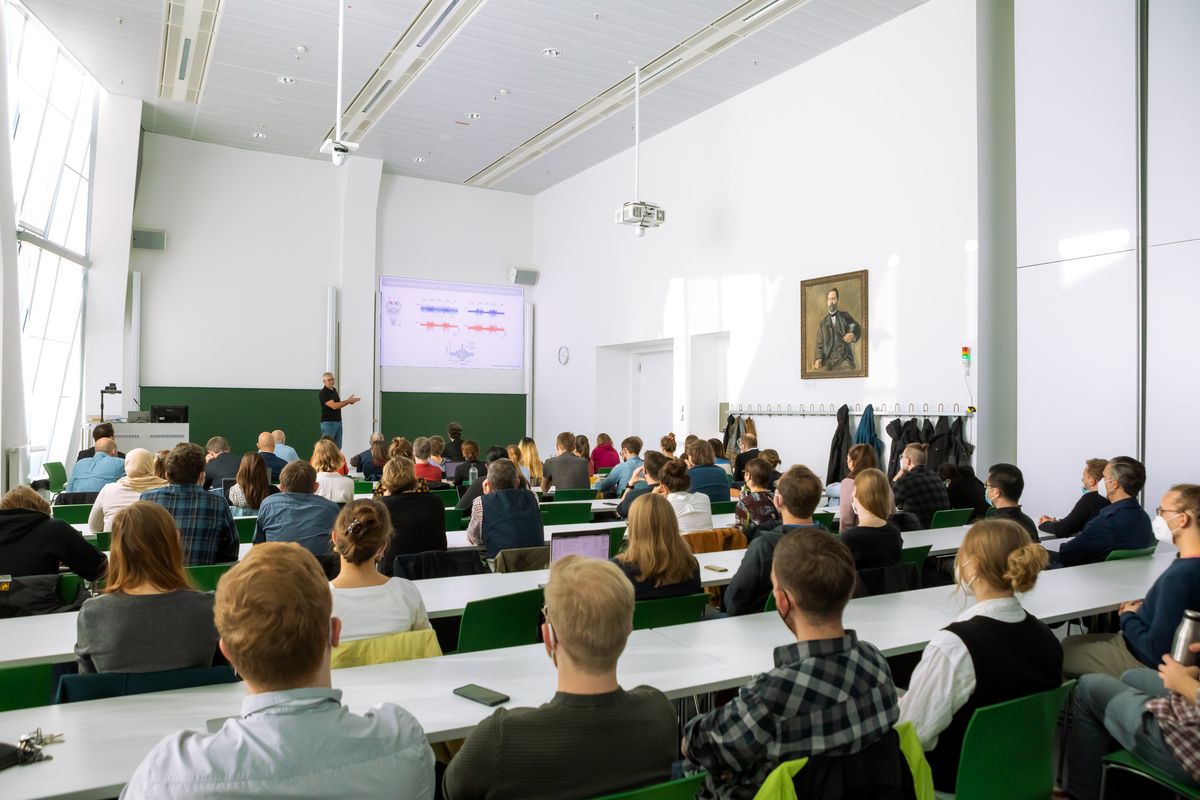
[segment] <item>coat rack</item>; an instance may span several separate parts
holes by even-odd
[[[840,407],[847,404],[813,404],[772,404],[738,403],[729,405],[729,414],[735,415],[774,416],[836,416]],[[886,404],[873,404],[875,416],[886,417],[918,416],[923,417],[970,417],[977,413],[976,407],[953,403],[948,411],[945,403],[938,403],[935,410],[930,410],[930,404],[900,403]],[[851,415],[861,415],[863,407],[861,403],[855,405],[851,411]]]

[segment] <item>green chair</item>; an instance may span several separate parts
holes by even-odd
[[[234,566],[233,562],[224,564],[202,565],[185,567],[185,571],[196,588],[202,591],[215,591],[220,577]]]
[[[456,489],[451,488],[449,489],[443,489],[431,490],[430,494],[438,497],[446,508],[454,508],[460,499]]]
[[[720,514],[725,514],[734,513],[736,506],[736,501],[730,500],[726,501],[713,501],[711,504],[711,513],[715,515]]]
[[[64,604],[72,603],[78,595],[79,591],[83,586],[84,582],[79,575],[69,572],[59,574],[56,586],[56,593],[58,600]]]
[[[68,480],[65,466],[60,462],[45,462],[43,468],[47,474],[50,491],[55,494],[62,492],[66,485]]]
[[[973,509],[968,508],[966,509],[960,509],[940,510],[935,512],[931,520],[930,529],[955,527],[966,525],[970,520]]]
[[[610,537],[610,545],[609,558],[614,557],[624,550],[626,546],[625,531],[625,527],[614,528],[609,531]]]
[[[694,800],[698,793],[707,773],[702,771],[679,779],[618,793],[605,795],[594,800]]]
[[[834,524],[834,512],[817,512],[813,514],[813,520],[831,532],[835,531]]]
[[[1157,548],[1157,544],[1146,548],[1120,550],[1115,550],[1109,553],[1104,561],[1115,561],[1133,558],[1146,557],[1152,556]]]
[[[541,505],[541,513],[544,525],[553,525],[570,524],[592,522],[593,514],[590,504],[582,503],[551,503]]]
[[[240,543],[252,543],[256,527],[257,517],[235,517],[234,522],[238,535]]]
[[[460,626],[457,652],[463,653],[537,643],[540,614],[543,603],[543,592],[541,588],[467,603],[464,609]]]
[[[54,664],[35,664],[0,668],[0,712],[10,711],[49,705],[53,698],[56,677]]]
[[[111,549],[111,542],[112,532],[101,532],[94,534],[94,538],[89,541],[96,549],[103,552]]]
[[[370,481],[356,480],[354,483],[354,494],[368,494],[373,492],[375,484]]]
[[[557,502],[593,500],[599,499],[599,495],[597,491],[593,489],[555,489],[552,496],[553,500]]]
[[[52,506],[52,517],[66,522],[72,524],[86,523],[92,508],[92,504],[78,504],[56,505]]]
[[[764,612],[775,611],[777,610],[777,606],[773,591],[769,593],[769,594],[765,604],[764,605]]]
[[[469,522],[469,519],[464,520],[464,512],[455,508],[444,509],[446,531],[455,531],[463,529],[465,521]]]
[[[1179,781],[1162,771],[1146,763],[1128,751],[1120,750],[1103,758],[1103,770],[1100,796],[1101,800],[1108,797],[1107,786],[1110,770],[1117,770],[1131,774],[1164,787],[1179,797],[1195,800],[1200,799],[1200,787],[1193,783]]]
[[[637,630],[662,627],[699,621],[710,597],[705,593],[661,599],[636,601],[633,619],[633,629]]]
[[[596,474],[602,476],[606,476],[611,473],[612,469],[611,467],[606,467],[604,468],[600,468],[596,470]]]
[[[60,678],[54,700],[56,704],[102,699],[154,692],[238,682],[239,679],[230,666],[221,665],[209,667],[198,667],[147,673],[93,673],[64,675]]]
[[[925,545],[925,546],[906,548],[902,549],[902,551],[900,563],[910,563],[914,565],[919,573],[923,570],[924,564],[933,545]]]
[[[956,800],[1020,800],[1050,797],[1054,790],[1055,740],[1059,714],[1075,683],[1072,679],[1051,690],[977,709],[968,724],[961,749],[955,793]]]

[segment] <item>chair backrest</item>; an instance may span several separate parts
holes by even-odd
[[[55,669],[57,665],[48,663],[29,665],[0,667],[0,712],[4,712],[49,705],[53,702],[56,677]]]
[[[739,528],[731,527],[715,529],[708,531],[695,531],[682,534],[684,541],[694,554],[742,549],[747,548],[747,542],[744,532]]]
[[[1182,781],[1147,763],[1126,750],[1120,750],[1104,757],[1103,762],[1104,766],[1100,797],[1104,798],[1116,796],[1109,783],[1112,770],[1115,769],[1128,774],[1135,775],[1143,781],[1149,781],[1170,790],[1177,797],[1189,800],[1200,800],[1200,787],[1189,781]]]
[[[94,547],[101,551],[109,551],[111,548],[112,531],[106,531],[104,532],[96,533],[92,542]]]
[[[483,559],[481,551],[473,549],[430,551],[396,556],[393,562],[393,576],[414,580],[480,574],[489,574],[491,571]]]
[[[83,492],[77,491],[75,492],[60,492],[54,499],[54,505],[93,505],[99,494],[98,491]]]
[[[955,797],[959,800],[986,798],[990,800],[1020,800],[1050,797],[1054,788],[1054,743],[1059,713],[1076,681],[1071,680],[1051,690],[977,709],[967,726],[960,755]]]
[[[559,503],[554,502],[541,505],[541,515],[545,525],[584,523],[592,521],[593,513],[589,503]]]
[[[61,520],[71,524],[86,523],[92,507],[92,504],[70,504],[68,505],[55,505],[51,507],[53,518]]]
[[[531,571],[545,569],[550,565],[551,546],[546,546],[519,548],[510,548],[499,552],[494,560],[495,572],[500,573]]]
[[[435,631],[431,628],[391,634],[343,643],[332,649],[331,668],[336,669],[402,661],[438,656],[442,655]]]
[[[96,673],[63,675],[59,681],[54,703],[67,703],[226,683],[233,683],[240,680],[229,665],[198,667],[158,672],[138,673]]]
[[[711,513],[715,515],[733,513],[736,507],[736,501],[730,500],[725,501],[711,501]]]
[[[1153,545],[1149,547],[1137,549],[1119,549],[1110,552],[1104,561],[1114,561],[1142,557],[1148,557],[1154,554],[1158,545]]]
[[[815,512],[813,515],[813,521],[819,524],[832,532],[834,529],[834,512]]]
[[[355,480],[354,485],[354,494],[365,494],[372,493],[374,489],[374,482],[367,480]]]
[[[445,527],[447,532],[461,530],[464,528],[464,523],[470,521],[464,518],[464,512],[455,508],[444,508],[445,522]]]
[[[240,543],[249,543],[253,541],[257,521],[257,517],[234,517],[234,522],[239,538]]]
[[[913,563],[902,562],[897,564],[881,567],[858,570],[857,576],[858,580],[854,597],[873,596],[920,589],[920,574]]]
[[[625,527],[615,528],[609,530],[610,540],[609,557],[612,558],[625,549],[627,543],[625,537]]]
[[[457,652],[470,652],[537,643],[540,614],[543,603],[543,592],[541,588],[467,603],[462,616]]]
[[[901,563],[909,563],[914,565],[919,573],[923,570],[924,564],[933,545],[925,545],[917,547],[903,548],[901,555]]]
[[[64,464],[60,462],[46,462],[42,465],[47,474],[50,492],[55,493],[61,492],[65,487],[68,479]]]
[[[220,577],[234,566],[233,562],[223,564],[200,565],[185,567],[185,571],[196,588],[202,591],[215,592]]]
[[[605,468],[600,468],[596,470],[596,474],[601,476],[605,476],[612,472],[612,467],[603,467]]]
[[[605,795],[594,800],[694,800],[698,794],[702,784],[707,775],[703,770],[677,779],[649,786],[618,793]]]
[[[973,511],[970,507],[965,509],[952,509],[936,511],[933,515],[930,525],[931,529],[954,527],[965,525],[969,522]]]
[[[764,605],[764,612],[773,611],[777,611],[777,604],[772,590],[768,595],[767,599]]]
[[[441,489],[431,490],[429,493],[439,498],[447,509],[452,509],[458,503],[459,497],[457,490],[453,488]]]
[[[560,502],[573,501],[595,500],[599,498],[598,492],[593,489],[557,489],[556,487],[551,496],[551,500]]]
[[[636,601],[633,619],[633,630],[661,627],[699,621],[709,600],[707,592],[670,598]]]

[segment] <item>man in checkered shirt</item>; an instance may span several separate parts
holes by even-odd
[[[896,692],[886,659],[875,646],[858,640],[854,631],[842,628],[842,613],[857,583],[853,557],[843,542],[823,531],[799,529],[782,538],[775,549],[771,576],[778,612],[797,641],[774,649],[775,668],[753,679],[728,704],[690,721],[685,730],[683,749],[689,770],[704,769],[709,774],[702,796],[737,800],[752,798],[770,771],[785,761],[822,754],[839,755],[856,753],[870,746],[892,729],[899,716]]]
[[[237,562],[239,554],[239,539],[228,504],[221,495],[203,489],[205,461],[204,451],[197,445],[185,442],[175,446],[166,459],[167,486],[143,492],[139,499],[159,504],[171,513],[179,530],[185,566]]]

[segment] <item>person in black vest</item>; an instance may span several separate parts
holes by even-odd
[[[377,490],[382,494],[379,498],[389,512],[393,529],[380,562],[380,572],[389,576],[393,575],[394,559],[400,555],[447,549],[446,524],[444,505],[440,498],[430,493],[424,479],[416,476],[414,462],[402,456],[392,457],[384,466]]]
[[[450,422],[447,428],[448,441],[446,441],[444,449],[444,457],[446,461],[453,462],[459,462],[464,460],[463,448],[464,442],[462,438],[463,432],[463,428],[461,424],[457,422]]]
[[[1029,534],[1033,541],[1039,541],[1037,529],[1032,519],[1022,512],[1019,500],[1024,488],[1023,475],[1018,467],[1012,464],[1000,463],[990,467],[985,485],[985,498],[991,507],[986,516],[990,519],[1009,519],[1021,525]]]
[[[471,512],[475,500],[482,496],[483,492],[484,480],[478,480],[465,488],[455,508],[464,512]],[[492,446],[486,453],[484,457],[484,466],[480,473],[481,477],[486,477],[486,466],[497,460],[506,457],[506,451],[503,447]],[[529,486],[522,475],[521,476],[522,487]]]
[[[1103,473],[1108,464],[1107,459],[1087,459],[1081,479],[1081,495],[1067,516],[1061,519],[1043,515],[1038,522],[1038,528],[1044,532],[1060,538],[1072,537],[1078,533],[1110,503],[1103,492]]]
[[[757,438],[755,434],[745,433],[739,441],[740,450],[734,461],[733,468],[733,477],[735,484],[739,485],[744,482],[744,473],[745,465],[752,459],[759,456]]]
[[[516,465],[508,458],[499,458],[488,466],[487,477],[483,482],[483,495],[474,501],[466,536],[472,544],[483,545],[489,558],[493,558],[503,549],[541,546],[545,544],[543,523],[538,499],[532,491],[520,487],[521,477]]]
[[[205,480],[204,489],[222,488],[224,479],[236,479],[241,463],[241,457],[231,453],[229,444],[225,437],[217,435],[210,438],[206,444]]]
[[[1016,522],[1002,519],[979,521],[968,530],[956,557],[955,570],[963,590],[975,597],[976,603],[961,613],[955,622],[933,636],[911,678],[908,692],[901,700],[900,722],[912,721],[932,769],[934,786],[939,791],[954,792],[961,747],[966,728],[976,709],[1055,688],[1062,682],[1063,649],[1051,629],[1023,609],[1013,592],[1028,592],[1034,587],[1039,573],[1048,563],[1046,552],[1040,545],[1030,542],[1027,532]]]

